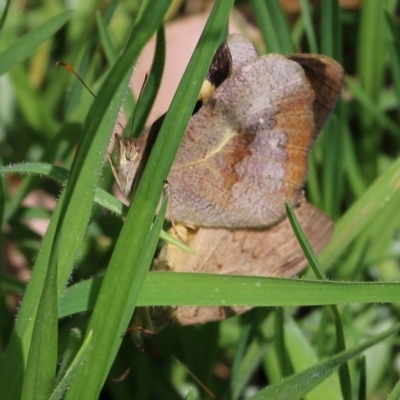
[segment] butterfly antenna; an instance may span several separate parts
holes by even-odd
[[[138,103],[143,93],[144,89],[144,88],[148,79],[148,75],[146,72],[141,89],[138,98]],[[130,132],[132,132],[133,128],[133,126],[135,119],[137,108],[137,106],[136,105],[133,116],[131,123],[131,127]]]
[[[128,367],[124,373],[120,376],[116,378],[112,378],[112,381],[117,383],[120,382],[124,381],[128,375],[129,375],[132,368],[132,366]]]
[[[186,371],[198,384],[206,393],[211,399],[216,400],[217,400],[217,396],[202,382],[201,382],[199,378],[186,367],[182,362],[172,355],[171,356],[174,360],[176,362],[186,370]]]
[[[96,97],[96,96],[86,84],[83,80],[78,74],[72,67],[72,66],[64,62],[58,61],[56,63],[57,66],[62,66],[64,67],[78,79],[82,84],[91,94],[95,99]],[[120,122],[118,120],[117,122],[118,124],[121,128],[123,130],[124,128]]]
[[[91,94],[95,99],[96,97],[96,96],[86,84],[83,80],[73,68],[68,64],[64,62],[58,61],[56,63],[57,66],[62,66],[64,67],[78,79],[82,84]]]

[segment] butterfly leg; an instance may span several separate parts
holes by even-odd
[[[183,239],[176,228],[176,225],[172,215],[173,209],[172,200],[172,196],[169,196],[171,192],[171,188],[169,183],[167,179],[164,183],[163,194],[163,196],[162,201],[163,201],[168,197],[169,197],[168,202],[168,213],[169,219],[171,223],[173,231],[176,236],[182,243],[187,244],[185,240]]]

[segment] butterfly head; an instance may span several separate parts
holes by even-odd
[[[143,155],[143,145],[141,139],[122,139],[117,133],[115,136],[115,145],[113,153],[110,157],[110,162],[113,173],[121,190],[126,197],[129,197],[131,193],[131,189],[141,160]]]

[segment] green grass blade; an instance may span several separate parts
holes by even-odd
[[[237,359],[236,373],[232,374],[231,381],[231,385],[230,389],[233,394],[231,397],[233,400],[241,398],[243,390],[260,363],[261,358],[266,354],[267,348],[266,344],[256,339],[254,336],[253,339],[249,344],[245,352],[243,352],[241,359],[237,358],[238,349],[236,352],[235,359],[235,363]]]
[[[189,390],[185,398],[185,400],[194,400],[196,399],[195,394],[193,390],[194,389],[189,389]]]
[[[5,6],[0,19],[0,36],[1,36],[3,28],[4,25],[6,20],[10,4],[11,4],[11,0],[6,0]]]
[[[400,381],[398,381],[396,385],[391,392],[387,398],[387,400],[396,400],[400,398]]]
[[[399,201],[400,197],[400,188],[398,184],[400,177],[400,159],[397,159],[368,189],[341,218],[337,223],[332,240],[319,257],[321,265],[327,268],[333,264],[340,256],[345,251],[347,247],[379,213],[389,201]]]
[[[96,13],[96,20],[100,38],[103,47],[108,61],[110,65],[113,65],[116,61],[118,57],[117,51],[112,41],[112,39],[107,30],[107,26],[102,16],[98,10]]]
[[[376,123],[383,129],[387,129],[390,134],[395,138],[398,136],[399,128],[398,124],[394,123],[382,110],[373,103],[366,92],[350,77],[346,77],[345,80],[346,85],[351,92],[355,99],[359,102],[363,109],[363,113],[368,114],[370,119]]]
[[[301,8],[301,15],[304,22],[304,26],[310,51],[312,53],[317,54],[319,53],[318,48],[315,32],[312,21],[312,15],[311,6],[308,0],[300,0]]]
[[[390,56],[390,63],[393,80],[395,91],[399,105],[400,103],[400,40],[398,32],[394,22],[393,17],[388,11],[385,11],[385,26],[386,36],[388,44]]]
[[[400,145],[399,102],[400,51],[396,0],[365,0],[357,11],[339,7],[339,0],[322,0],[320,6],[313,2],[308,18],[298,18],[298,1],[295,15],[285,6],[286,17],[278,0],[258,2],[268,17],[257,20],[279,52],[294,52],[292,39],[297,49],[310,50],[307,33],[322,53],[343,61],[348,76],[342,98],[331,121],[315,143],[305,196],[338,222],[332,242],[318,258],[330,282],[305,279],[275,279],[153,272],[146,275],[163,215],[154,223],[155,211],[173,155],[184,129],[173,117],[160,134],[131,210],[108,193],[115,182],[108,164],[101,173],[122,95],[125,115],[131,116],[135,107],[127,82],[138,53],[126,56],[123,67],[114,68],[130,47],[129,35],[135,23],[150,18],[137,37],[141,41],[152,23],[154,34],[161,26],[163,18],[155,19],[163,1],[139,0],[124,2],[113,0],[100,9],[97,1],[77,2],[72,18],[30,57],[12,66],[0,80],[0,156],[7,164],[0,201],[4,201],[2,251],[5,269],[0,275],[0,347],[3,351],[0,367],[0,397],[19,400],[24,382],[34,388],[47,374],[40,370],[26,375],[28,355],[36,353],[40,342],[32,338],[32,329],[39,324],[38,304],[44,289],[54,237],[61,238],[57,285],[58,317],[63,319],[58,324],[58,369],[54,387],[68,374],[55,397],[84,373],[89,386],[103,380],[116,348],[121,344],[101,395],[115,399],[179,398],[186,395],[192,379],[182,367],[168,360],[172,352],[217,395],[227,397],[248,396],[263,382],[277,383],[308,366],[300,364],[308,359],[325,360],[340,349],[364,342],[369,332],[381,332],[396,322],[400,275],[398,267],[400,217],[397,209],[400,202],[398,149]],[[139,352],[128,337],[120,338],[136,305],[238,305],[263,306],[244,315],[211,324],[174,329],[168,328],[144,344],[156,349],[162,364]],[[396,341],[384,341],[365,352],[365,365],[358,358],[350,363],[354,398],[388,396],[396,383],[394,363],[397,352]],[[43,3],[23,9],[6,0],[0,11],[2,51],[41,24],[66,9],[64,4],[56,12]],[[185,90],[193,92],[193,97],[183,97],[179,106],[191,113],[190,98],[194,101],[212,53],[227,32],[227,25],[222,21],[213,28],[212,40],[205,44],[206,56],[197,58],[198,74],[187,80]],[[71,75],[53,65],[59,59],[72,64],[99,96],[95,100],[87,93],[75,90]],[[81,368],[70,374],[67,370],[77,354],[94,308],[98,316],[92,322],[92,339]],[[331,375],[336,389],[318,397],[348,398],[351,388],[341,373],[342,366]],[[161,76],[164,50],[158,45],[153,62],[155,80]],[[145,100],[135,113],[146,115],[157,85],[146,85],[150,101]],[[246,22],[238,15],[252,10],[240,4],[233,19],[243,28]],[[166,36],[179,27],[184,9],[172,24],[166,25]],[[38,231],[51,217],[51,223],[42,244]],[[12,276],[32,270],[30,284]],[[48,205],[64,191],[52,218]],[[112,382],[133,364],[130,374],[123,382]],[[223,377],[225,361],[233,366],[230,379]],[[253,327],[237,346],[241,334],[249,322]],[[316,398],[325,384],[319,384],[317,395],[312,391],[303,398]],[[339,314],[331,305],[338,305],[344,325],[341,330]],[[14,294],[23,298],[17,320],[18,304]],[[114,299],[121,286],[124,300]],[[295,313],[296,329],[287,321]],[[69,334],[73,328],[82,336],[71,338]],[[140,130],[141,118],[135,120],[135,132]],[[10,3],[6,21],[2,9]],[[255,367],[262,353],[263,368]],[[125,232],[117,238],[126,217]],[[105,356],[91,357],[104,348]],[[10,176],[11,170],[28,176]],[[97,397],[97,388],[85,397]],[[340,392],[338,377],[347,391]],[[74,286],[65,290],[66,281]],[[303,277],[312,276],[309,268]],[[259,322],[269,311],[270,317]],[[300,304],[307,307],[295,311]]]
[[[138,136],[142,131],[158,92],[160,86],[165,64],[166,47],[165,46],[165,31],[163,26],[158,29],[154,57],[152,65],[144,88],[134,113],[132,117],[133,121],[132,130],[127,134],[134,137]]]
[[[79,145],[66,189],[58,204],[38,257],[30,284],[26,292],[12,338],[5,357],[10,364],[17,364],[14,369],[3,369],[0,378],[0,388],[5,384],[15,395],[9,399],[18,398],[25,361],[29,350],[32,328],[37,307],[45,276],[45,269],[48,264],[55,233],[61,217],[62,229],[58,228],[63,235],[60,250],[58,278],[59,295],[68,279],[74,264],[76,254],[81,247],[88,223],[105,153],[123,95],[126,91],[127,83],[121,85],[123,79],[127,80],[132,66],[132,59],[136,58],[145,43],[161,21],[163,13],[163,9],[157,16],[154,10],[143,18],[141,25],[136,25],[132,33],[133,37],[122,56],[106,79],[97,97],[87,118],[87,127],[86,132]],[[109,106],[111,100],[118,89],[117,99]],[[97,130],[102,134],[95,138]],[[14,354],[22,354],[17,359]]]
[[[366,359],[364,355],[359,362],[360,368],[360,373],[358,389],[358,400],[366,400],[367,398],[367,390],[366,386],[367,382],[366,369]]]
[[[284,329],[284,314],[282,309],[276,309],[274,313],[275,318],[274,319],[274,326],[277,337],[275,340],[274,347],[278,356],[279,369],[281,373],[281,377],[287,376],[293,373],[293,367],[289,358],[287,347],[285,342]]]
[[[301,227],[290,204],[286,203],[286,211],[293,230],[306,257],[317,278],[321,280],[327,280],[326,274],[321,267],[316,256],[307,239],[304,232]],[[335,319],[336,337],[337,342],[336,351],[338,352],[345,351],[346,347],[344,337],[343,326],[339,312],[336,306],[330,306]],[[346,362],[339,369],[340,379],[343,399],[350,400],[352,397],[351,384],[349,368]]]
[[[92,332],[91,328],[99,330],[104,326],[104,312],[105,308],[104,301],[110,306],[112,318],[108,318],[107,329],[95,338],[97,342],[93,342],[94,349],[89,353],[82,372],[75,380],[70,383],[71,388],[66,398],[74,398],[74,391],[81,393],[87,392],[88,394],[99,392],[110,369],[116,353],[122,339],[121,319],[126,318],[132,315],[133,310],[128,308],[122,310],[118,303],[119,297],[115,295],[115,285],[111,285],[114,291],[114,296],[107,292],[102,299],[100,292],[88,330]],[[144,267],[148,266],[153,258],[161,228],[164,220],[167,204],[165,201],[156,219],[144,248],[141,263]],[[129,303],[129,300],[134,303],[139,292],[138,287],[144,279],[147,273],[147,268],[141,268],[130,286],[132,290],[126,293],[131,299],[122,299]],[[124,254],[117,254],[116,257],[120,256],[115,263],[119,265],[119,259],[123,258]],[[116,332],[108,328],[114,324],[118,327]],[[102,292],[107,291],[107,281],[101,288]],[[110,273],[105,277],[110,279]],[[112,260],[109,267],[113,267]],[[96,376],[92,375],[95,370]],[[120,283],[118,288],[121,289]],[[87,375],[85,379],[85,371]],[[120,236],[124,239],[123,235]]]
[[[39,300],[38,309],[33,327],[31,345],[30,347],[22,390],[22,400],[48,399],[53,389],[55,375],[57,362],[57,339],[58,335],[57,298],[57,261],[55,257],[52,257],[49,264],[43,290]],[[5,392],[2,392],[5,397],[10,399]]]
[[[62,183],[67,182],[69,175],[69,171],[62,167],[56,165],[41,163],[25,163],[23,164],[16,164],[0,168],[0,174],[31,174],[50,177]],[[97,188],[95,195],[94,202],[117,215],[126,216],[129,208],[113,196],[100,188]],[[160,238],[182,249],[183,250],[193,254],[193,250],[174,237],[163,231],[161,231]]]
[[[268,53],[294,53],[295,49],[291,37],[287,20],[285,15],[278,0],[271,0],[267,2],[262,0],[252,0],[251,2],[256,20],[267,48]]]
[[[225,26],[232,3],[219,1],[215,5],[187,69],[183,77],[160,132],[135,196],[110,262],[89,326],[94,331],[93,342],[94,350],[89,356],[81,376],[72,385],[66,398],[75,398],[91,390],[97,392],[104,380],[121,342],[120,334],[126,329],[142,285],[142,281],[149,266],[142,262],[150,226],[161,194],[166,177],[171,166],[185,128],[189,119],[202,82],[220,37],[220,27]],[[93,374],[93,368],[99,371],[88,386],[88,376]],[[103,324],[104,318],[111,321],[104,330]],[[119,287],[117,298],[115,294],[116,281]],[[115,297],[110,304],[110,294]],[[121,275],[125,278],[121,286]]]
[[[56,400],[61,399],[63,395],[69,387],[74,376],[78,374],[90,350],[92,334],[91,330],[89,332],[69,367],[66,371],[62,379],[56,387],[52,394],[49,398],[49,400]]]
[[[279,383],[271,386],[261,391],[250,399],[254,400],[268,399],[270,400],[286,398],[295,400],[300,399],[316,387],[343,364],[357,356],[370,347],[384,340],[391,335],[395,333],[400,329],[400,325],[395,326],[382,333],[347,351],[334,356],[327,360],[319,363],[309,368],[302,372],[290,377]]]
[[[60,361],[55,382],[56,387],[60,385],[61,380],[65,377],[68,368],[72,363],[82,346],[82,341],[83,337],[81,330],[78,328],[71,328],[71,329],[66,340],[65,349],[59,356]]]
[[[343,156],[344,164],[348,167],[344,170],[346,171],[349,183],[356,198],[360,198],[367,188],[367,185],[362,175],[358,164],[356,158],[356,146],[354,140],[351,136],[351,132],[347,123],[342,125],[341,137],[343,142]]]
[[[66,11],[46,22],[25,35],[14,44],[1,53],[0,54],[0,76],[6,72],[15,65],[32,55],[35,50],[46,40],[53,36],[72,16],[72,11]]]
[[[310,365],[316,365],[319,361],[315,350],[304,332],[300,328],[293,319],[289,319],[285,324],[284,335],[287,351],[289,355],[291,363],[296,374],[300,373],[310,367]],[[326,400],[335,400],[341,398],[340,385],[337,376],[329,376],[310,392],[306,397],[307,400],[319,400],[323,398]]]
[[[29,124],[41,135],[44,140],[49,140],[56,130],[57,124],[53,117],[47,108],[43,99],[38,96],[37,92],[30,84],[26,72],[21,64],[16,64],[9,72],[22,113]]]
[[[10,165],[0,168],[0,174],[4,175],[7,174],[30,174],[50,177],[55,179],[60,182],[66,182],[69,176],[69,171],[65,168],[58,166],[50,164],[43,163],[37,162],[39,163],[27,163]]]
[[[237,399],[244,385],[241,379],[243,376],[242,372],[241,367],[247,348],[251,332],[252,326],[248,323],[243,326],[239,340],[237,344],[234,362],[232,366],[232,372],[230,382],[230,398]],[[247,381],[246,377],[244,380]]]
[[[292,228],[301,247],[314,273],[318,279],[323,280],[327,280],[326,276],[318,261],[318,260],[298,220],[297,219],[292,207],[289,203],[286,203],[286,212]]]
[[[383,77],[386,47],[384,34],[385,30],[384,25],[384,13],[385,5],[389,2],[385,1],[377,2],[373,0],[367,0],[363,2],[361,10],[361,15],[358,39],[359,48],[358,49],[358,70],[363,87],[369,96],[373,101],[377,99]]]
[[[357,74],[360,80],[361,86],[367,97],[376,108],[380,93],[383,83],[387,53],[384,20],[384,11],[389,1],[364,0],[362,5],[359,26],[357,52]],[[374,119],[374,114],[361,109],[359,113],[359,121],[363,134],[363,138],[360,142],[360,146],[362,146],[363,158],[361,162],[365,176],[371,181],[376,175],[378,166],[376,162],[377,158],[377,151],[380,147],[382,136],[374,134],[376,130],[376,122]]]
[[[42,295],[45,282],[52,244],[59,217],[59,208],[57,207],[53,215],[41,247],[41,251],[37,258],[35,272],[32,276],[24,297],[12,335],[5,353],[3,353],[2,358],[3,365],[7,365],[7,368],[0,369],[0,393],[7,393],[7,399],[21,399],[21,392],[24,376],[25,367],[30,347],[32,332],[35,320],[35,315],[38,308],[38,302]],[[58,202],[60,207],[63,200],[63,195]]]
[[[400,301],[399,289],[400,283],[394,282],[344,282],[289,279],[216,275],[212,274],[168,273],[164,272],[151,272],[146,277],[143,288],[137,301],[138,306],[188,305],[211,306],[231,306],[235,305],[262,306],[303,306],[360,303],[394,303]],[[67,289],[60,301],[59,318],[73,314],[91,310],[102,282],[102,278],[95,278],[74,285]]]
[[[66,204],[63,210],[63,244],[60,248],[60,258],[67,261],[61,267],[59,278],[65,284],[72,268],[74,259],[71,255],[77,254],[85,234],[100,176],[105,153],[122,99],[126,91],[127,85],[132,66],[132,60],[136,59],[141,49],[154,31],[163,14],[163,8],[156,14],[153,9],[153,15],[148,14],[134,27],[124,52],[108,75],[87,117],[87,128],[79,146],[71,170],[65,193]]]
[[[62,161],[65,166],[69,164],[66,159],[71,152],[74,145],[74,142],[77,138],[77,132],[81,132],[77,124],[69,124],[61,129],[50,141],[49,145],[46,149],[41,158],[41,162],[46,163],[55,163],[57,159]],[[23,181],[17,191],[7,203],[5,211],[5,220],[7,221],[17,213],[22,202],[25,197],[33,188],[37,187],[39,179],[35,177],[27,176]],[[54,149],[59,149],[58,151],[54,151]],[[64,148],[63,144],[67,144]],[[7,166],[8,168],[13,166]]]
[[[342,61],[342,29],[340,15],[340,9],[338,0],[322,0],[321,25],[321,53],[331,57],[340,62]]]

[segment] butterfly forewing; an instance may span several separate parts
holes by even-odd
[[[294,204],[298,201],[307,170],[307,160],[315,129],[312,108],[314,100],[310,86],[301,67],[283,56],[272,55],[259,58],[254,62],[246,66],[224,82],[210,99],[191,120],[168,179],[171,188],[172,208],[172,219],[185,225],[221,228],[260,228],[272,225],[284,216],[284,202],[288,201]]]
[[[285,217],[285,201],[297,205],[307,173],[309,152],[320,130],[337,102],[343,81],[343,69],[337,62],[325,56],[297,54],[292,56],[270,55],[259,57],[252,43],[240,35],[231,35],[215,56],[204,86],[199,97],[205,103],[192,117],[168,179],[171,203],[167,217],[176,224],[181,223],[187,226],[198,227],[240,229],[250,228],[260,229],[269,227]],[[139,155],[131,166],[117,153],[113,171],[126,196],[130,196],[134,191],[159,129],[160,119],[140,139],[129,139],[121,142],[120,154],[126,154],[128,149],[135,145]]]

